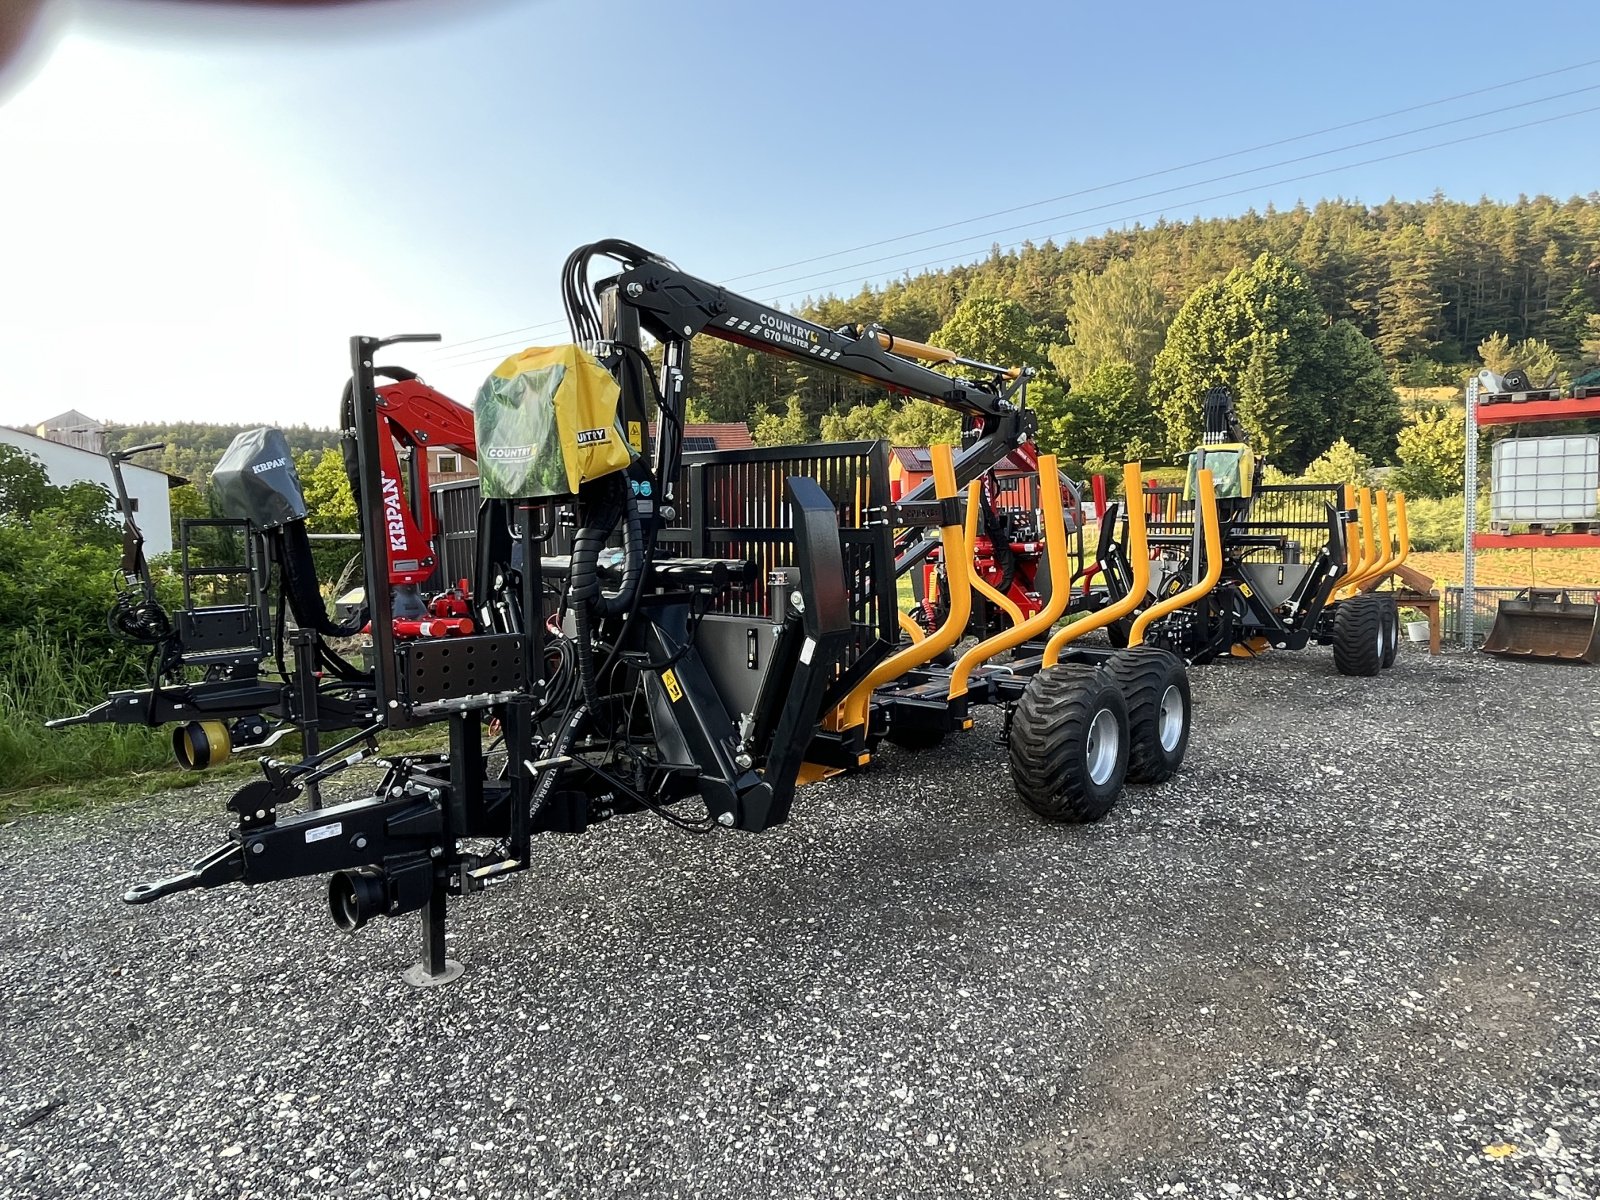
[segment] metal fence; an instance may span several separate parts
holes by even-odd
[[[1472,643],[1469,648],[1476,649],[1484,643],[1493,624],[1499,602],[1502,598],[1513,598],[1527,590],[1521,587],[1489,587],[1477,586],[1474,591],[1474,618]],[[1463,589],[1458,586],[1446,586],[1441,593],[1442,641],[1455,645],[1462,645],[1462,617]]]
[[[1336,485],[1292,483],[1260,486],[1251,501],[1220,499],[1218,505],[1226,535],[1236,553],[1253,561],[1296,563],[1309,561],[1331,538],[1329,506],[1339,507],[1341,491]],[[1194,500],[1185,498],[1183,485],[1151,485],[1145,491],[1148,532],[1153,545],[1169,547],[1185,545],[1194,531]]]

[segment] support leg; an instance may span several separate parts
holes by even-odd
[[[421,961],[406,970],[403,977],[407,983],[418,988],[442,985],[456,980],[464,972],[462,964],[447,957],[445,939],[447,892],[442,880],[436,879],[430,901],[421,911],[421,926],[423,946]]]

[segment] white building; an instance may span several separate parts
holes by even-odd
[[[114,498],[116,491],[109,463],[102,454],[11,428],[0,427],[0,443],[11,445],[38,458],[42,463],[53,485],[65,487],[77,482],[89,482],[103,485]],[[151,557],[172,551],[169,489],[184,482],[176,477],[129,462],[123,465],[123,476],[135,518],[145,538],[145,554]]]

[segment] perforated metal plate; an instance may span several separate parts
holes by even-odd
[[[406,642],[397,649],[402,704],[413,707],[484,694],[521,690],[526,684],[523,663],[523,638],[517,634],[493,634]]]

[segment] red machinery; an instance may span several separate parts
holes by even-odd
[[[973,543],[973,571],[1017,606],[1023,620],[1041,611],[1048,599],[1050,583],[1044,561],[1044,540],[1033,501],[1009,504],[993,469],[982,477],[981,504],[977,533]],[[936,547],[923,563],[922,598],[912,611],[912,617],[925,629],[935,629],[943,620],[948,608],[942,551]],[[1082,501],[1076,488],[1062,482],[1063,504],[1070,532],[1082,531]],[[974,610],[973,622],[980,632],[1001,628],[1003,615],[994,603],[986,602]],[[1038,452],[1032,442],[1025,443],[1012,452],[1009,461],[1025,470],[1038,473]],[[1103,482],[1096,494],[1097,505],[1103,502]]]
[[[455,636],[474,633],[465,581],[425,605],[418,586],[434,573],[436,525],[430,501],[429,449],[446,448],[476,459],[475,427],[471,411],[403,370],[383,369],[395,381],[376,389],[380,430],[390,435],[379,439],[380,473],[396,638]],[[409,469],[402,469],[399,446],[411,449]],[[346,426],[354,424],[347,415]]]

